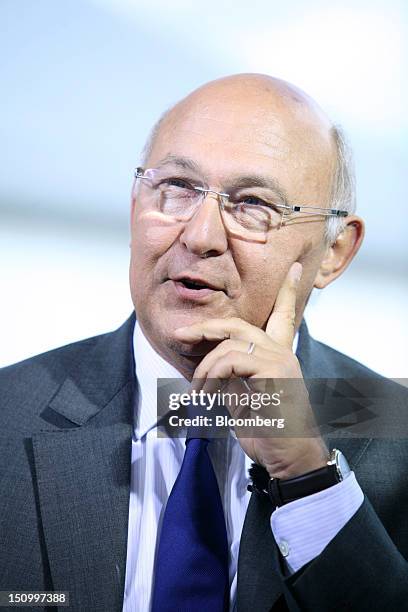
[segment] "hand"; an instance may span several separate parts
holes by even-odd
[[[301,400],[294,401],[290,407],[283,405],[290,419],[292,429],[297,432],[306,431],[307,427],[314,419],[299,363],[292,350],[295,328],[296,293],[302,271],[301,263],[296,262],[291,267],[280,289],[266,327],[265,331],[238,318],[220,319],[211,319],[175,330],[177,339],[187,344],[194,344],[204,341],[219,341],[218,345],[204,357],[195,371],[193,381],[194,388],[203,387],[206,392],[218,381],[229,380],[235,377],[246,377],[248,381],[256,379],[296,379],[296,386],[300,390]],[[320,435],[301,437],[288,437],[282,436],[268,437],[238,438],[245,453],[255,462],[265,467],[272,478],[289,478],[326,466],[328,451]],[[248,355],[248,349],[251,342],[255,344],[253,352]]]

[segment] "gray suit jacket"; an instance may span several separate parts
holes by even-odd
[[[134,314],[117,331],[72,344],[0,370],[0,590],[62,590],[70,592],[70,610],[77,612],[118,612],[122,609],[126,558],[132,422],[136,386],[132,349]],[[238,570],[238,612],[257,612],[287,610],[328,611],[349,610],[358,612],[380,610],[408,610],[408,486],[408,450],[405,440],[382,440],[349,436],[337,441],[333,435],[328,444],[341,448],[349,460],[366,497],[362,507],[317,558],[292,576],[285,576],[269,524],[272,508],[268,498],[252,494],[242,534]],[[375,375],[360,364],[311,339],[303,323],[300,334],[298,356],[305,376],[333,377],[366,377]]]

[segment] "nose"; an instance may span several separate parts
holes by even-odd
[[[228,241],[219,205],[218,196],[212,193],[206,193],[193,216],[185,225],[180,238],[183,245],[191,252],[202,257],[206,257],[220,255],[226,251],[228,247]]]

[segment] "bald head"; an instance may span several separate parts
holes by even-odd
[[[353,170],[349,151],[341,130],[333,124],[315,101],[303,91],[286,81],[260,74],[238,74],[214,80],[198,88],[167,111],[154,127],[144,149],[142,163],[145,167],[154,165],[156,143],[163,149],[163,143],[171,144],[176,140],[197,136],[201,132],[205,137],[202,144],[214,160],[219,142],[230,141],[232,152],[250,148],[255,139],[259,144],[258,153],[265,158],[270,157],[272,173],[275,160],[287,160],[299,178],[290,195],[300,202],[305,181],[312,186],[315,193],[319,192],[319,201],[326,207],[340,208],[355,212]],[[326,237],[332,242],[342,227],[342,219],[328,219]]]
[[[261,136],[267,127],[284,128],[288,135],[287,145],[291,136],[304,141],[309,150],[312,146],[324,148],[329,156],[333,146],[331,122],[312,98],[288,82],[265,75],[255,74],[240,74],[226,77],[212,81],[198,88],[167,111],[156,125],[145,152],[145,160],[150,155],[156,139],[162,130],[168,135],[179,125],[181,119],[189,118],[191,127],[198,116],[207,117],[209,121],[225,121],[231,124],[237,132],[237,137],[246,137],[249,133]]]

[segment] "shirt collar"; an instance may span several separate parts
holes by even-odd
[[[157,424],[157,378],[183,378],[179,371],[160,356],[151,345],[143,333],[138,321],[136,320],[133,337],[133,345],[135,360],[135,364],[136,378],[138,382],[138,397],[134,428],[135,438],[139,439]]]
[[[134,416],[134,435],[135,439],[140,439],[151,429],[157,425],[157,378],[164,378],[185,379],[180,372],[159,355],[151,345],[143,333],[138,321],[136,320],[133,336],[133,346],[135,361],[135,366],[136,378],[138,382],[138,388],[136,412]],[[296,352],[298,344],[298,333],[296,333],[293,343],[293,351]]]

